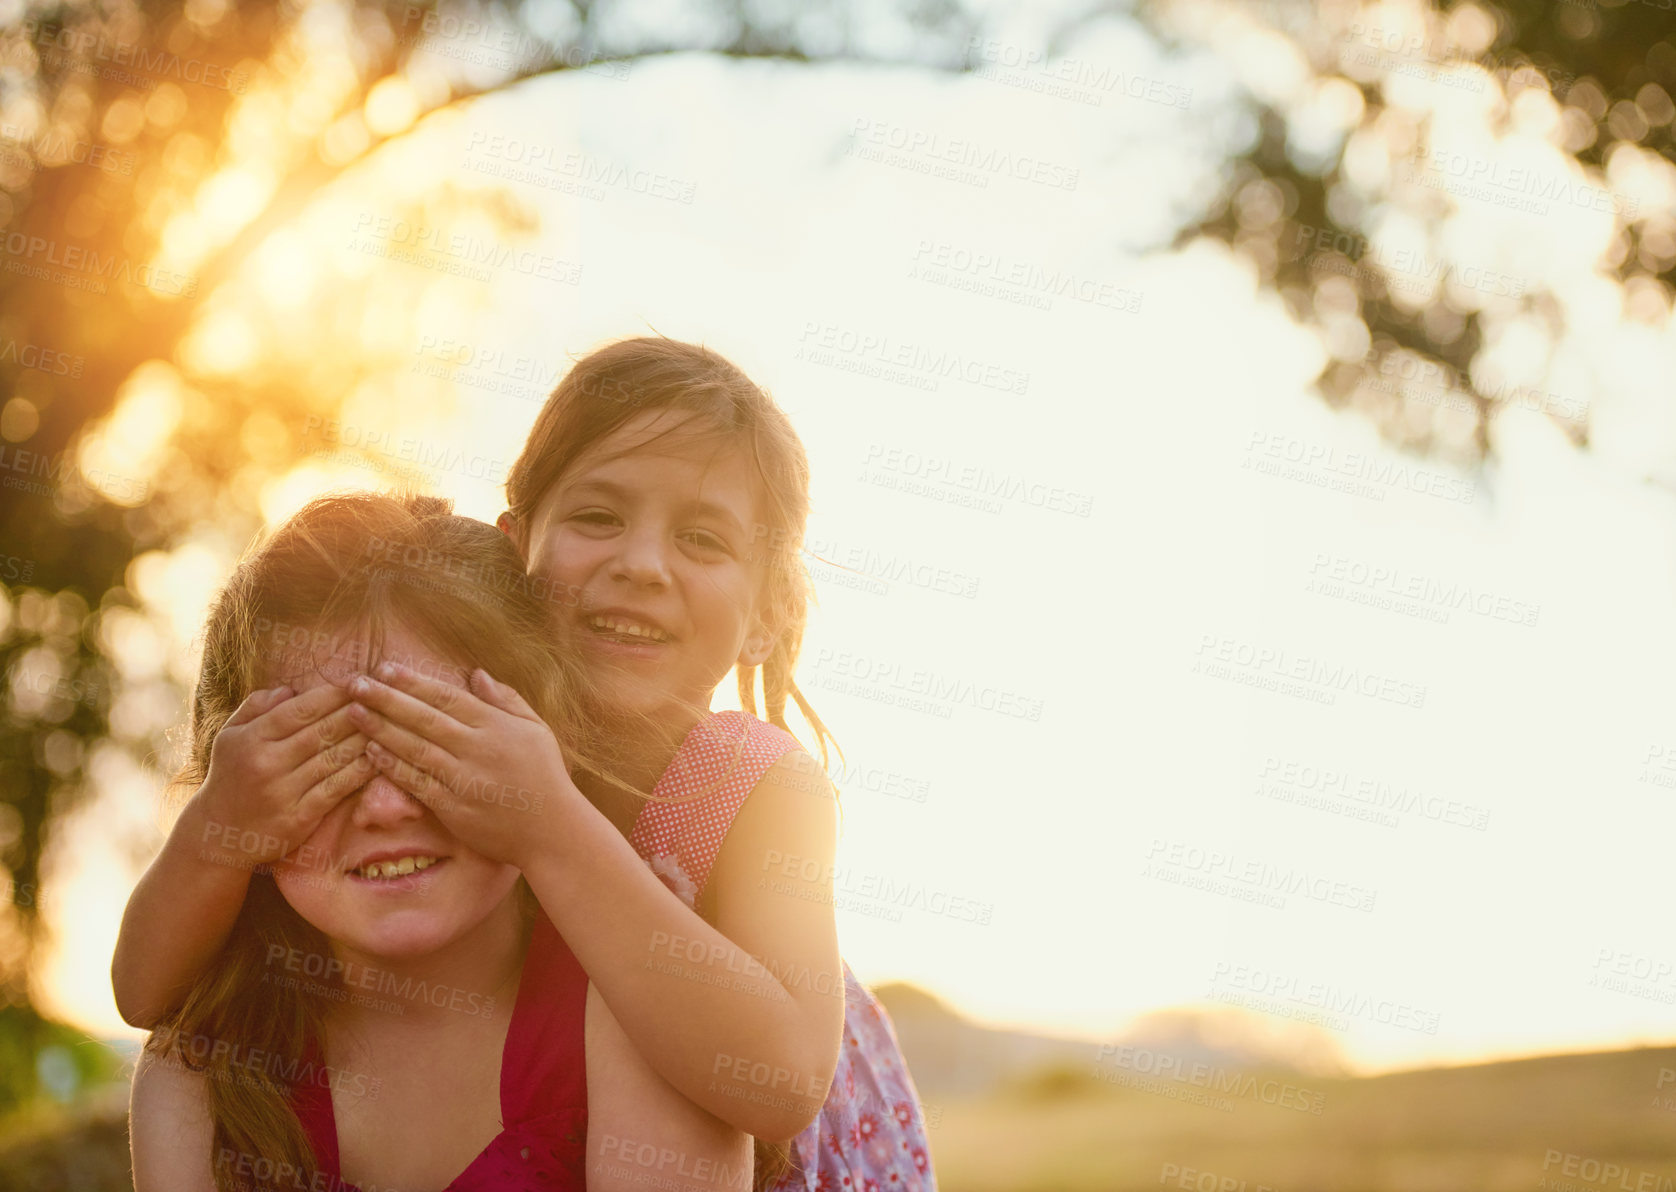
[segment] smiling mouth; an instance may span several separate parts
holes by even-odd
[[[416,854],[398,858],[374,862],[349,871],[351,875],[366,880],[387,880],[404,876],[423,871],[441,862],[444,858],[421,854]]]
[[[650,625],[614,616],[592,616],[587,619],[588,628],[598,635],[611,639],[639,644],[648,642],[662,644],[668,643],[671,639],[667,633]]]

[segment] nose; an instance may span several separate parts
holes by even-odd
[[[421,817],[425,810],[423,805],[383,775],[376,775],[355,797],[351,821],[357,828],[389,827]]]
[[[645,527],[623,535],[619,540],[619,550],[613,562],[612,579],[623,580],[637,587],[663,587],[671,583],[666,538],[659,528]]]

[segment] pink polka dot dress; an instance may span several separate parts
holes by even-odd
[[[842,1049],[832,1084],[817,1119],[792,1141],[793,1169],[778,1181],[772,1192],[889,1192],[936,1189],[922,1109],[887,1013],[844,963],[845,1011]],[[800,746],[792,735],[740,711],[716,713],[689,732],[636,822],[630,839],[640,856],[689,907],[695,907],[729,826],[752,789],[775,761]]]

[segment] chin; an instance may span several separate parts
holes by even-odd
[[[612,666],[600,666],[593,674],[597,700],[607,714],[627,716],[647,716],[658,718],[667,714],[674,703],[666,690],[653,680],[625,669]]]
[[[454,873],[421,893],[370,892],[346,877],[339,877],[330,890],[306,878],[289,882],[286,875],[275,875],[281,895],[303,919],[333,942],[362,953],[394,961],[419,958],[449,946],[469,934],[513,896],[518,873],[508,866],[504,873]]]
[[[331,931],[323,924],[314,924],[335,942],[365,954],[393,961],[413,959],[431,954],[457,941],[479,923],[481,919],[464,922],[455,917],[424,910],[390,912],[357,922],[333,923]]]

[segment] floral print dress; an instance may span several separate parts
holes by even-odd
[[[775,1184],[773,1192],[895,1192],[907,1189],[935,1192],[936,1184],[926,1136],[926,1120],[888,1015],[877,1000],[855,977],[846,962],[843,966],[845,1009],[842,1049],[833,1081],[817,1119],[793,1140],[793,1168]],[[799,743],[790,734],[741,712],[716,712],[689,732],[636,822],[630,839],[640,856],[687,905],[695,908],[727,831],[747,796],[770,767]]]

